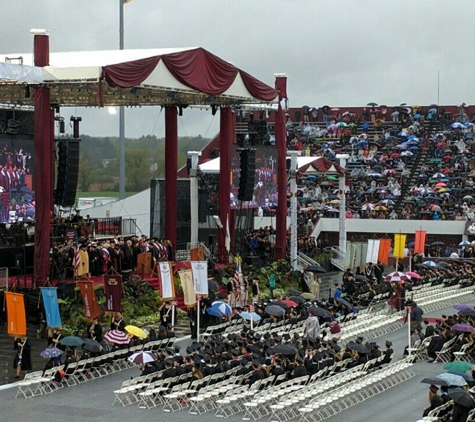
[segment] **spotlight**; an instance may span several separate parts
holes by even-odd
[[[111,106],[107,108],[109,109],[108,110],[109,114],[114,115],[118,114],[117,113],[117,108],[112,106]]]
[[[217,107],[214,105],[213,104],[211,108],[212,112],[212,115],[215,116],[217,111]]]

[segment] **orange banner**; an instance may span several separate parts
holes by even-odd
[[[95,296],[94,285],[92,281],[78,281],[77,284],[80,290],[83,302],[84,308],[84,315],[85,319],[91,319],[101,314],[101,310]]]
[[[24,301],[24,295],[22,294],[10,292],[5,292],[5,296],[7,312],[7,331],[8,335],[17,337],[26,336],[27,332],[26,321],[26,315]]]
[[[414,253],[424,253],[425,248],[426,236],[426,231],[418,230],[415,233]]]
[[[391,245],[391,239],[381,239],[380,242],[378,254],[378,261],[382,263],[383,264],[388,264],[389,260],[389,252]]]

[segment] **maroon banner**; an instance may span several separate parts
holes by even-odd
[[[104,287],[106,300],[105,309],[106,314],[111,314],[121,312],[122,283],[122,276],[118,275],[104,276]]]
[[[78,281],[77,284],[80,290],[83,302],[84,308],[84,315],[85,319],[92,319],[97,316],[101,315],[101,310],[97,301],[95,294],[94,287],[94,283],[91,281]]]

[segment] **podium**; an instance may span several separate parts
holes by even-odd
[[[146,252],[138,254],[137,259],[137,266],[135,270],[137,272],[145,275],[149,275],[152,274],[153,266],[152,252]]]
[[[204,261],[204,248],[202,247],[198,247],[190,249],[190,260],[193,261]]]

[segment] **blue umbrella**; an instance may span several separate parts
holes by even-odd
[[[416,150],[420,148],[417,146],[412,146],[408,149],[412,150]]]
[[[241,312],[240,315],[243,319],[248,320],[256,321],[260,321],[261,319],[260,315],[254,312]]]
[[[63,351],[55,347],[51,347],[44,350],[40,353],[40,355],[42,358],[49,359],[57,357],[63,354]]]
[[[455,375],[462,377],[465,381],[471,382],[475,380],[473,378],[469,373],[457,371],[450,371],[447,373]],[[451,362],[454,363],[456,362]]]
[[[450,373],[443,373],[438,375],[437,374],[437,378],[447,381],[452,386],[462,387],[463,386],[468,385],[464,378],[462,376]]]
[[[437,267],[437,263],[433,261],[427,261],[422,264],[430,267]]]
[[[422,116],[421,115],[417,113],[417,115],[416,113],[413,117],[414,119],[418,119]]]
[[[64,346],[71,346],[69,347],[81,346],[83,343],[84,345],[84,340],[76,336],[67,336],[60,340],[59,343]]]
[[[207,313],[213,316],[220,317],[231,314],[232,312],[232,308],[227,304],[223,302],[217,302],[208,308],[206,310]]]

